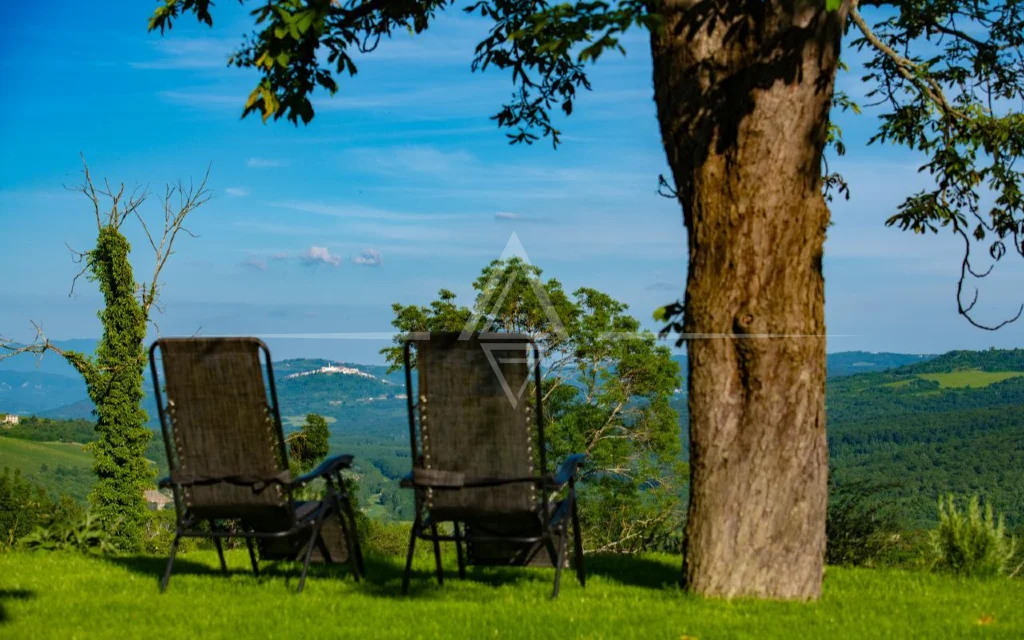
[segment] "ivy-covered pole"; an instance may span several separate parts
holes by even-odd
[[[118,190],[96,190],[86,165],[84,184],[72,189],[84,194],[92,201],[97,223],[97,241],[93,249],[75,254],[75,260],[84,266],[74,281],[83,275],[97,284],[104,299],[104,307],[98,314],[104,329],[94,356],[61,349],[49,341],[37,326],[37,338],[32,345],[18,346],[11,341],[0,338],[0,359],[24,353],[42,354],[50,350],[64,357],[84,378],[90,398],[95,406],[97,440],[89,445],[94,457],[93,468],[97,478],[89,495],[92,510],[101,526],[111,534],[118,548],[129,551],[138,549],[147,515],[143,492],[152,485],[154,473],[144,455],[152,434],[147,427],[148,416],[142,408],[144,370],[146,362],[144,343],[159,289],[158,280],[179,232],[190,233],[184,227],[185,218],[192,211],[209,200],[210,194],[206,189],[207,175],[197,187],[180,184],[167,187],[164,200],[164,232],[157,243],[139,210],[148,194],[140,189],[126,195],[123,183]],[[129,216],[136,218],[143,228],[156,256],[154,275],[148,283],[137,283],[130,259],[131,245],[120,229]],[[111,200],[110,212],[101,212],[101,197]]]

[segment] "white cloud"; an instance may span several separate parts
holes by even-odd
[[[230,196],[235,197],[244,197],[249,195],[250,193],[247,188],[237,187],[229,187],[225,189],[225,193]]]
[[[352,258],[353,264],[368,266],[380,266],[382,262],[381,252],[376,249],[369,248],[363,250],[356,256]]]
[[[287,163],[278,159],[269,159],[265,158],[251,157],[246,162],[246,166],[250,168],[277,168],[285,166]]]
[[[271,260],[279,261],[288,259],[291,257],[289,253],[285,252],[280,252],[270,255],[269,258]]]
[[[256,270],[263,271],[267,271],[267,266],[266,262],[254,257],[250,257],[245,259],[242,263],[243,266],[251,268]]]
[[[310,246],[300,257],[303,262],[309,265],[314,265],[325,264],[330,266],[337,267],[342,263],[342,257],[331,253],[326,247],[318,246]]]

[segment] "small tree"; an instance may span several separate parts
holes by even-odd
[[[330,434],[327,421],[323,416],[315,413],[308,413],[300,431],[294,433],[288,438],[289,446],[290,460],[302,472],[312,469],[326,456],[329,450],[328,438]]]
[[[97,478],[89,497],[98,524],[112,534],[117,547],[130,550],[138,548],[147,514],[143,493],[152,483],[153,473],[144,455],[152,434],[146,426],[148,416],[141,406],[146,358],[144,343],[152,312],[156,308],[160,289],[160,277],[180,233],[192,234],[183,226],[187,216],[211,198],[206,186],[208,171],[199,186],[167,185],[163,201],[164,225],[159,239],[152,234],[140,210],[149,193],[139,187],[127,194],[123,182],[116,190],[106,181],[104,188],[96,189],[86,164],[83,170],[85,183],[71,189],[84,194],[92,202],[97,228],[97,240],[94,248],[84,252],[73,252],[75,262],[84,265],[72,284],[72,296],[77,279],[83,275],[97,284],[104,299],[104,308],[98,313],[104,331],[93,356],[60,348],[51,342],[36,324],[36,339],[31,345],[17,345],[11,340],[0,338],[0,359],[26,353],[42,355],[50,350],[64,357],[84,378],[90,398],[95,405],[97,441],[89,445],[94,457],[94,468]],[[121,230],[129,218],[135,218],[142,227],[155,255],[155,266],[151,280],[137,282],[130,260],[131,246]],[[109,210],[103,211],[102,200],[110,200]]]
[[[543,358],[543,398],[550,459],[558,461],[573,452],[586,452],[589,460],[579,492],[588,541],[598,550],[630,551],[645,547],[680,524],[678,473],[667,472],[677,464],[681,447],[678,416],[668,403],[679,381],[679,370],[666,347],[656,345],[655,335],[640,330],[639,322],[627,314],[627,306],[594,289],[581,288],[568,297],[557,280],[541,281],[542,270],[517,258],[489,263],[472,286],[478,292],[472,308],[457,305],[454,292],[442,289],[429,307],[395,304],[393,325],[402,332],[435,331],[461,331],[468,326],[480,331],[525,333],[537,341]],[[402,366],[403,353],[400,336],[395,345],[382,350],[393,371]]]

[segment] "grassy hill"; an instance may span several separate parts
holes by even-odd
[[[52,495],[66,494],[83,501],[93,482],[92,465],[92,455],[78,443],[35,442],[5,437],[0,440],[0,467],[7,467],[13,470],[20,469],[23,476],[46,489]]]

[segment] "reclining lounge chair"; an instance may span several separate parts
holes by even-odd
[[[548,474],[541,396],[539,350],[529,337],[516,334],[431,333],[407,336],[404,350],[413,472],[402,484],[414,490],[416,508],[403,583],[403,594],[408,591],[416,539],[429,540],[433,545],[438,583],[444,583],[439,542],[455,542],[460,577],[464,577],[466,565],[545,565],[555,567],[553,598],[558,595],[562,569],[568,564],[567,539],[571,520],[574,540],[573,560],[580,585],[586,584],[575,489],[578,470],[586,458],[580,453],[568,457],[553,475]],[[416,367],[419,389],[413,389],[412,368]],[[450,523],[450,534],[439,531],[441,523]],[[551,499],[558,492],[565,494],[559,502]]]
[[[259,541],[263,559],[304,560],[298,589],[301,593],[314,551],[326,562],[349,562],[356,581],[364,571],[354,515],[340,472],[351,466],[352,455],[331,456],[312,471],[294,479],[290,475],[269,350],[261,341],[251,338],[163,338],[154,343],[149,353],[158,409],[171,474],[158,485],[172,491],[176,510],[176,533],[160,589],[166,590],[181,537],[206,537],[214,539],[223,572],[227,572],[221,540],[232,536],[245,538],[254,574],[260,574],[254,541]],[[319,501],[294,501],[293,493],[321,477],[326,483],[326,495]],[[162,363],[163,376],[158,375],[158,356]],[[200,527],[208,522],[208,531]]]

